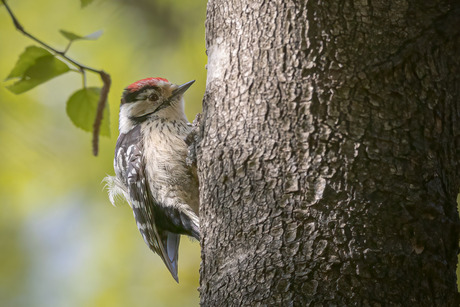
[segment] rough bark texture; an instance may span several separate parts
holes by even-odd
[[[201,302],[203,306],[250,305],[302,306],[307,305],[344,305],[457,306],[456,269],[459,232],[459,221],[455,200],[459,189],[460,101],[460,11],[458,1],[379,1],[209,0],[207,21],[208,81],[201,126],[201,143],[197,152],[201,191],[202,251],[201,284]]]

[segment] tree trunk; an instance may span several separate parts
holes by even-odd
[[[203,306],[236,306],[273,305],[277,306],[348,305],[457,306],[458,298],[455,273],[459,238],[459,219],[456,207],[456,196],[459,190],[460,124],[460,11],[458,1],[306,1],[284,0],[262,1],[234,0],[209,0],[207,22],[208,77],[200,135],[201,142],[197,152],[200,183],[202,233],[201,302]]]

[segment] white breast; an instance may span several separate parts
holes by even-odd
[[[190,128],[185,121],[181,120],[167,121],[158,119],[150,122],[143,130],[144,144],[150,144],[144,147],[144,157],[146,164],[146,176],[151,180],[150,185],[154,198],[163,203],[171,199],[179,197],[179,195],[188,183],[190,176],[189,170],[185,163],[187,152],[187,146],[184,140],[190,131]]]

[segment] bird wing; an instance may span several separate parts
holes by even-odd
[[[145,161],[143,157],[142,137],[139,125],[128,132],[120,135],[117,142],[115,154],[115,168],[117,170],[117,176],[123,183],[126,187],[127,193],[129,197],[128,201],[132,207],[137,226],[144,240],[151,250],[158,254],[162,259],[175,280],[178,282],[178,248],[180,239],[180,235],[166,231],[161,232],[157,229],[155,221],[154,210],[156,204],[149,187],[145,172]]]

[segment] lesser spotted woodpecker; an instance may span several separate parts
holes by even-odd
[[[119,135],[115,150],[114,167],[116,176],[109,176],[105,178],[108,187],[110,200],[113,204],[117,195],[123,196],[131,206],[139,230],[149,248],[160,256],[176,281],[178,282],[178,251],[180,235],[184,234],[199,240],[200,236],[198,212],[199,208],[199,198],[198,181],[195,171],[186,165],[187,146],[184,140],[192,129],[185,116],[183,94],[195,82],[193,81],[177,86],[162,78],[146,78],[138,81],[130,85],[124,90],[121,101],[119,117]]]

